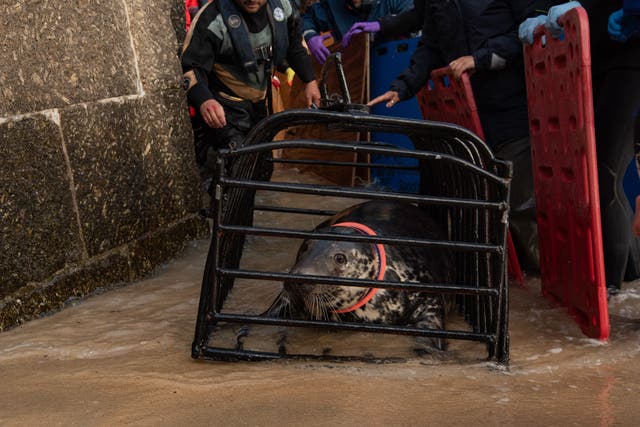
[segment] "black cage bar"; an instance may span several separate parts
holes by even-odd
[[[203,278],[192,356],[197,359],[224,360],[234,359],[255,360],[295,357],[333,359],[343,357],[318,354],[297,354],[247,349],[240,345],[225,347],[216,344],[217,327],[222,324],[237,324],[241,329],[256,325],[279,327],[319,328],[434,337],[485,342],[488,359],[507,364],[509,355],[506,241],[511,165],[496,158],[482,140],[464,128],[446,123],[376,116],[360,112],[339,112],[320,110],[290,110],[270,116],[248,134],[244,147],[221,152],[212,200],[213,233]],[[458,308],[469,326],[468,330],[426,330],[408,326],[278,318],[252,313],[231,312],[225,308],[225,300],[237,279],[277,282],[292,280],[354,286],[401,289],[408,292],[446,293],[455,296]],[[314,239],[366,241],[387,244],[421,245],[447,249],[455,256],[454,283],[403,283],[327,277],[292,275],[283,270],[275,271],[244,269],[240,267],[243,252],[252,241],[246,236],[258,236],[264,239]],[[296,229],[276,220],[274,225],[254,225],[253,214],[260,211],[276,215],[282,213],[320,217],[332,215],[335,211],[304,207],[260,205],[255,202],[256,191],[366,200],[390,200],[411,202],[428,211],[447,232],[446,241],[421,240],[410,236],[339,236],[302,229]],[[303,148],[321,151],[356,153],[355,159],[365,159],[373,155],[416,159],[421,189],[415,194],[362,186],[351,187],[332,184],[306,184],[295,182],[273,182],[269,180],[274,163],[318,164],[366,170],[376,168],[407,168],[391,163],[356,160],[345,162],[318,160],[314,158],[278,160],[271,157],[274,150]],[[404,134],[413,140],[416,150],[391,147],[382,143],[314,140],[272,141],[279,131],[305,125],[324,127],[329,131],[359,132],[366,135],[376,132]]]

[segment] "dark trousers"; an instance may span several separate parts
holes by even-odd
[[[265,102],[253,103],[246,101],[234,101],[219,97],[218,101],[223,107],[225,112],[226,124],[223,128],[211,128],[198,117],[201,138],[195,141],[196,158],[203,178],[212,178],[208,190],[212,198],[212,208],[215,207],[214,193],[217,183],[216,178],[218,174],[218,151],[223,148],[237,149],[245,146],[247,135],[256,124],[267,116],[267,108]],[[222,206],[222,220],[225,224],[244,225],[252,225],[255,195],[255,190],[239,188],[232,188],[226,196],[221,198]],[[222,253],[221,266],[234,269],[239,266],[245,238],[243,234],[232,234],[223,236],[220,243]],[[256,178],[256,172],[251,176],[247,176],[247,172],[254,166],[254,161],[247,161],[247,156],[234,156],[232,162],[225,162],[225,175],[233,177]],[[271,174],[271,162],[258,161],[257,166],[261,179],[269,179]],[[225,296],[233,284],[227,278],[222,281],[222,292]]]
[[[623,179],[626,169],[633,158],[633,136],[634,116],[640,104],[640,70],[618,68],[593,77],[595,124],[602,230],[606,283],[609,288],[619,288],[624,279],[631,280],[640,276],[640,240],[632,235],[632,210],[623,189]]]
[[[533,271],[539,271],[538,235],[535,210],[535,199],[530,142],[529,136],[510,141],[500,145],[494,149],[495,156],[503,160],[511,161],[513,165],[513,175],[510,194],[510,218],[509,227],[519,260],[524,270]]]

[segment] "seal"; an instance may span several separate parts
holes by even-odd
[[[385,289],[286,281],[281,292],[266,313],[272,316],[302,318],[317,320],[360,322],[400,325],[410,325],[421,328],[443,330],[445,325],[445,301],[444,295],[393,289]],[[375,244],[364,242],[307,239],[300,245],[295,263],[290,270],[290,274],[323,276],[404,282],[437,283],[451,283],[453,261],[449,251],[422,246],[387,244]],[[409,203],[382,201],[370,201],[347,208],[319,225],[314,230],[320,232],[344,235],[362,235],[442,240],[446,237],[441,227],[424,210]],[[446,340],[436,338],[428,338],[430,345],[440,350],[446,350]]]

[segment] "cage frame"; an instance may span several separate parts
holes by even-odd
[[[295,358],[330,360],[360,359],[352,356],[305,354],[290,354],[218,347],[210,343],[217,322],[332,329],[449,338],[485,342],[487,349],[487,359],[507,365],[509,358],[508,309],[508,288],[506,246],[509,210],[509,195],[512,172],[511,163],[495,158],[489,147],[477,136],[463,127],[447,123],[371,115],[361,111],[308,110],[289,110],[272,115],[258,124],[247,136],[244,146],[220,150],[212,200],[213,232],[204,272],[192,351],[193,359],[216,360],[246,360],[250,361]],[[477,261],[475,275],[480,277],[482,268],[486,268],[486,286],[467,285],[405,283],[311,276],[298,276],[287,273],[246,271],[238,267],[244,236],[251,235],[361,241],[386,244],[443,245],[461,253],[486,254],[486,267],[477,267],[483,262]],[[434,293],[441,292],[465,296],[465,319],[472,323],[473,331],[427,330],[408,326],[288,319],[223,312],[224,301],[236,278],[308,281],[319,283],[367,287],[391,288]],[[253,210],[278,210],[282,208],[253,205],[253,196],[256,190],[280,191],[315,195],[403,201],[428,206],[441,206],[476,209],[488,218],[476,218],[477,222],[484,221],[484,226],[470,232],[478,234],[496,233],[482,237],[495,243],[437,242],[384,237],[323,235],[313,231],[296,231],[254,227],[251,221]],[[280,160],[269,158],[271,152],[294,147],[346,151],[362,154],[375,154],[416,158],[422,164],[427,161],[454,164],[453,174],[470,173],[490,184],[493,200],[479,200],[346,187],[271,182],[267,180],[272,164]],[[404,133],[415,141],[415,150],[351,141],[295,140],[272,141],[275,135],[286,128],[312,124],[348,131]],[[363,162],[312,161],[306,163],[355,167],[394,167]],[[432,173],[438,174],[437,168],[430,168],[430,173],[420,176],[427,186]],[[238,209],[238,205],[250,205],[252,209]],[[250,214],[240,215],[241,210]]]

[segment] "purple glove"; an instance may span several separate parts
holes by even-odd
[[[352,36],[363,32],[370,33],[375,33],[380,31],[380,23],[377,21],[372,21],[368,22],[358,22],[352,25],[348,32],[343,36],[342,40],[342,44],[343,48],[347,47]]]
[[[307,43],[310,51],[318,62],[321,66],[326,60],[330,53],[328,49],[324,45],[323,41],[333,36],[329,33],[322,35],[318,35],[310,38]]]

